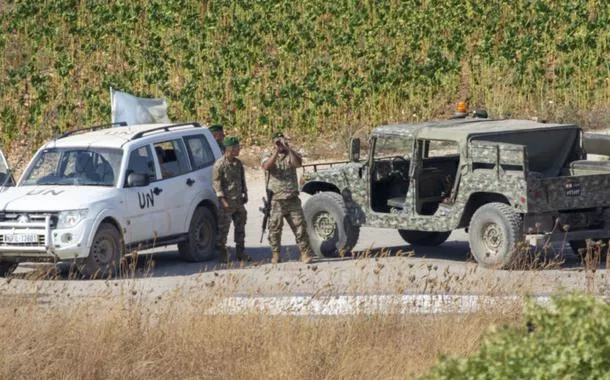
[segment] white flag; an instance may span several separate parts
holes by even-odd
[[[128,125],[154,123],[170,123],[167,113],[167,104],[165,100],[161,98],[139,98],[125,92],[116,91],[110,86],[111,102],[111,117],[112,123],[126,122]]]

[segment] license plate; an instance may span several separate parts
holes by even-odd
[[[4,235],[4,242],[7,243],[11,244],[26,243],[38,243],[38,235],[36,234],[6,234],[8,235]]]
[[[569,197],[574,197],[581,196],[582,194],[582,187],[580,183],[568,183],[564,185],[564,187],[565,195]]]

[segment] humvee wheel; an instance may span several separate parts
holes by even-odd
[[[469,229],[469,241],[472,254],[478,263],[485,268],[503,268],[509,266],[517,254],[517,244],[522,232],[522,222],[520,217],[509,205],[495,202],[486,204],[477,209],[470,222]]]
[[[89,278],[101,278],[117,274],[120,268],[120,263],[123,250],[121,235],[115,226],[109,223],[102,223],[99,227],[93,240],[88,256],[82,261],[82,265],[79,266],[79,270],[82,275]]]
[[[572,250],[575,255],[581,255],[586,254],[587,245],[585,240],[571,240],[573,241],[569,241],[570,246]]]
[[[401,237],[409,244],[415,246],[428,247],[432,247],[439,246],[447,240],[452,231],[444,232],[415,231],[413,230],[398,230]]]
[[[601,258],[605,257],[607,253],[607,246],[609,242],[610,238],[604,238],[602,239],[596,239],[591,241],[588,246],[586,240],[573,240],[569,241],[570,246],[574,254],[583,258],[587,257],[590,252],[594,258],[599,252]],[[601,248],[598,244],[602,244]]]
[[[347,215],[348,212],[343,198],[340,194],[332,192],[322,192],[312,196],[305,204],[303,208],[310,244],[313,251],[317,257],[332,257],[349,251],[356,245],[359,235],[359,226],[356,226],[352,223]]]
[[[188,233],[187,241],[183,242],[178,245],[180,256],[186,260],[192,262],[209,260],[215,257],[216,253],[217,225],[216,219],[211,211],[205,207],[197,207],[194,212],[191,221]]]

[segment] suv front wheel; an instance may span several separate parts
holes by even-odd
[[[211,260],[215,255],[217,233],[217,229],[216,218],[208,208],[200,206],[195,209],[189,228],[187,240],[178,245],[180,256],[184,259],[191,262]]]
[[[116,275],[119,271],[123,248],[121,235],[115,226],[110,223],[104,222],[99,226],[92,243],[88,257],[84,259],[79,269],[82,275],[89,278],[102,278],[111,275]]]
[[[0,261],[0,277],[5,277],[5,276],[10,274],[17,268],[18,264],[19,263]]]

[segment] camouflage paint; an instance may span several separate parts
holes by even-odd
[[[368,162],[351,163],[326,170],[304,173],[302,190],[312,194],[318,184],[333,184],[345,199],[352,222],[357,225],[383,228],[429,231],[449,231],[466,226],[460,225],[465,208],[472,196],[479,194],[494,194],[505,198],[518,214],[546,213],[549,217],[560,210],[570,210],[595,207],[610,207],[610,176],[606,174],[570,177],[543,178],[539,173],[528,172],[528,159],[525,146],[513,144],[483,141],[485,130],[496,134],[503,129],[525,131],[540,128],[578,128],[570,125],[542,124],[531,121],[510,120],[502,121],[471,120],[467,119],[409,125],[391,125],[376,127],[371,136],[394,136],[413,139],[433,137],[448,141],[456,141],[460,147],[459,182],[448,203],[440,203],[435,215],[420,215],[415,212],[416,208],[415,180],[411,178],[403,209],[394,208],[390,214],[372,211],[369,196],[370,183]],[[414,151],[411,163],[411,173],[415,173],[415,179],[421,166],[421,160]],[[479,140],[470,142],[467,137],[476,133]]]

